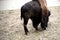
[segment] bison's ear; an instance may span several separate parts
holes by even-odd
[[[48,16],[52,15],[51,14],[49,10],[48,12]]]

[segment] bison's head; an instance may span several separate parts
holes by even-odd
[[[42,19],[41,24],[42,28],[46,28],[48,25],[49,18],[50,14],[50,11],[48,11],[43,17],[42,15]]]

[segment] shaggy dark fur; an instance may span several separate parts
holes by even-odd
[[[21,7],[21,20],[23,17],[24,21],[24,27],[25,33],[26,35],[28,31],[27,26],[28,20],[31,19],[33,24],[33,26],[37,31],[38,29],[38,27],[37,27],[40,22],[41,24],[42,29],[44,29],[45,30],[48,24],[49,14],[50,16],[50,11],[48,11],[48,15],[45,16],[42,23],[41,19],[42,21],[42,13],[41,9],[42,11],[40,4],[36,1],[31,1],[27,3]]]

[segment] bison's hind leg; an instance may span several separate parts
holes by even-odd
[[[27,28],[28,18],[24,18],[24,30],[26,35],[27,35],[28,29]]]

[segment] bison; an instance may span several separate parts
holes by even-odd
[[[27,26],[28,20],[31,19],[32,21],[33,26],[37,31],[38,29],[38,27],[37,27],[41,22],[41,28],[44,30],[46,30],[46,26],[47,27],[50,14],[50,12],[51,11],[47,10],[49,12],[46,12],[44,17],[43,18],[43,22],[42,19],[42,10],[41,6],[37,0],[32,0],[34,1],[31,1],[25,4],[21,7],[21,20],[23,17],[24,21],[24,24],[23,22],[24,26],[25,33],[27,36],[28,31]]]

